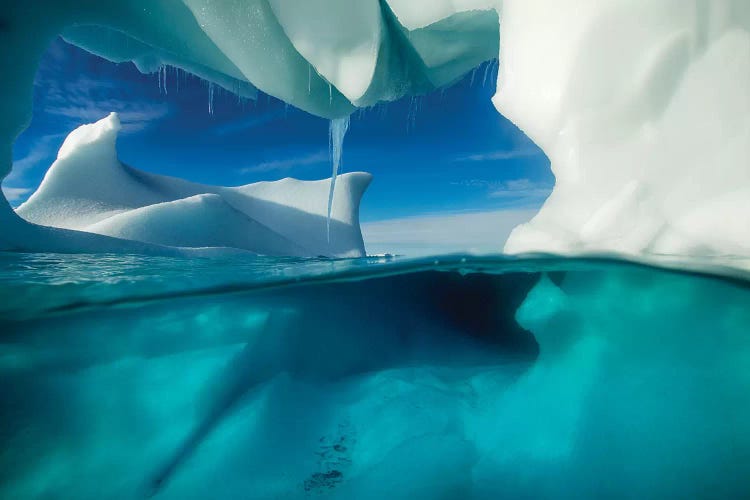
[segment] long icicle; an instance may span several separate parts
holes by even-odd
[[[329,127],[329,149],[332,165],[332,174],[329,191],[327,210],[327,241],[330,246],[330,223],[336,179],[338,174],[342,155],[344,139],[350,124],[350,115],[343,118],[331,119]]]

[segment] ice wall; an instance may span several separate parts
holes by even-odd
[[[634,256],[673,254],[703,257],[750,253],[750,20],[750,6],[743,0],[496,0],[364,0],[353,4],[345,0],[259,0],[216,2],[197,0],[71,1],[42,0],[29,7],[19,2],[3,12],[0,61],[14,72],[0,83],[0,93],[13,97],[0,127],[0,176],[10,171],[10,144],[29,119],[35,66],[49,39],[59,33],[73,43],[116,61],[132,60],[145,72],[169,63],[251,96],[256,87],[306,111],[328,118],[341,118],[359,107],[444,86],[480,62],[498,55],[501,63],[495,105],[548,153],[557,182],[552,195],[535,219],[513,231],[505,251],[612,252]],[[2,226],[21,225],[2,201]],[[5,238],[14,239],[15,230],[5,232]]]
[[[520,126],[548,154],[557,181],[553,192],[535,219],[513,231],[504,249],[509,252],[544,251],[568,253],[608,251],[635,255],[671,254],[701,257],[750,254],[750,4],[741,0],[694,1],[664,0],[656,2],[643,0],[575,1],[506,0],[503,5],[499,79],[494,101],[499,111]]]

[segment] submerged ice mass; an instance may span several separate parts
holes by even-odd
[[[439,1],[369,0],[354,3],[344,0],[253,0],[245,2],[211,2],[204,0],[65,2],[45,0],[30,6],[18,2],[3,12],[0,57],[13,72],[0,83],[1,94],[11,97],[0,127],[0,174],[9,172],[12,141],[29,121],[34,70],[47,41],[60,32],[67,41],[114,61],[133,61],[144,71],[156,71],[164,64],[176,66],[243,95],[253,96],[256,88],[321,117],[340,119],[358,108],[444,86],[482,61],[500,57],[495,105],[547,153],[556,179],[555,189],[537,216],[514,231],[504,249],[512,253],[539,251],[566,253],[608,252],[644,258],[667,253],[691,258],[750,254],[750,91],[750,7],[745,0],[559,0],[443,0]],[[28,248],[30,238],[40,242],[34,248],[93,248],[78,235],[44,230],[25,224],[2,202],[0,247],[8,249]],[[116,243],[97,240],[102,247]]]
[[[750,480],[750,376],[748,372],[750,318],[748,282],[663,270],[623,262],[553,258],[455,258],[402,261],[398,259],[341,260],[249,259],[245,256],[192,260],[130,256],[5,255],[1,254],[4,286],[0,288],[0,376],[5,383],[0,395],[0,498],[159,498],[349,499],[514,498],[749,498]]]
[[[208,186],[144,172],[123,164],[117,159],[116,142],[120,124],[117,114],[113,113],[98,122],[81,126],[68,136],[38,189],[16,212],[27,221],[45,226],[80,231],[169,247],[224,247],[246,250],[265,255],[320,256],[364,256],[364,247],[359,226],[359,201],[372,178],[367,173],[349,173],[340,179],[336,193],[334,210],[326,212],[329,181],[301,181],[289,178],[274,182],[262,182],[236,187]],[[331,242],[327,236],[327,230],[332,232]]]

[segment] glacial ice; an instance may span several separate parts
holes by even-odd
[[[482,61],[500,56],[495,105],[548,154],[556,180],[554,191],[534,220],[515,229],[504,248],[506,252],[612,253],[647,258],[665,253],[695,258],[750,254],[750,82],[750,7],[745,0],[563,0],[555,3],[544,0],[364,0],[355,4],[341,0],[263,0],[212,2],[206,0],[103,2],[41,0],[32,6],[17,2],[5,12],[0,37],[2,63],[14,71],[0,83],[0,91],[9,98],[0,129],[0,176],[9,172],[12,141],[29,121],[32,83],[38,59],[51,38],[60,33],[70,42],[115,61],[133,60],[143,71],[157,71],[164,63],[190,71],[232,91],[252,96],[257,88],[302,109],[327,118],[341,118],[360,107],[444,86]],[[21,224],[4,201],[2,205],[2,248],[24,248],[35,228]]]
[[[116,141],[121,122],[115,112],[95,123],[84,125],[71,132],[60,148],[57,159],[50,168],[38,189],[16,212],[26,220],[40,225],[81,231],[163,246],[199,248],[206,247],[225,247],[246,250],[265,255],[316,256],[363,256],[364,247],[359,226],[359,202],[372,177],[365,173],[350,173],[340,177],[332,212],[327,212],[329,181],[300,181],[289,178],[274,182],[264,182],[235,187],[208,186],[143,172],[123,164],[117,158]],[[327,231],[330,214],[332,238],[329,244]]]
[[[505,252],[549,251],[558,253],[607,252],[636,256],[679,255],[699,258],[750,254],[750,4],[735,0],[684,2],[679,0],[643,1],[578,1],[507,0],[502,4],[500,73],[494,101],[499,111],[522,128],[549,156],[557,185],[537,216],[514,230],[505,246]]]

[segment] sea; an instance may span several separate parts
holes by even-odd
[[[257,499],[750,498],[750,281],[741,273],[679,270],[611,258],[567,258],[543,255],[517,257],[452,255],[415,259],[388,255],[353,259],[297,259],[232,255],[201,258],[1,253],[0,270],[0,499],[197,498]]]

